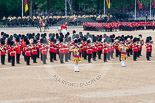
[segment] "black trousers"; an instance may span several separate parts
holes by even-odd
[[[71,52],[69,52],[69,60],[71,60]]]
[[[128,48],[127,53],[128,58],[130,56],[130,52]]]
[[[33,63],[36,63],[37,55],[32,55],[33,57]]]
[[[63,58],[64,60],[64,53],[59,53],[60,63],[64,63]]]
[[[92,54],[87,54],[88,56],[88,62],[91,63],[91,60]]]
[[[139,55],[140,51],[138,49],[137,56],[137,57],[141,56]]]
[[[93,52],[93,59],[95,62],[96,58],[96,52]]]
[[[112,53],[108,52],[108,60],[110,60],[111,54]]]
[[[142,47],[140,50],[140,56],[142,56],[141,51],[142,53]]]
[[[130,50],[130,55],[133,55],[133,53],[132,49],[128,49]]]
[[[24,57],[25,53],[22,49],[22,54]]]
[[[5,65],[5,55],[1,55],[1,64],[4,65]]]
[[[109,53],[104,53],[104,62],[107,62],[107,54]]]
[[[50,62],[53,62],[54,53],[52,52],[50,52]]]
[[[41,54],[41,62],[42,60],[42,52]]]
[[[26,64],[29,65],[30,65],[30,57],[32,56],[25,56],[26,60]]]
[[[82,57],[84,57],[84,51],[82,49]]]
[[[11,62],[12,66],[15,66],[15,56],[11,56]]]
[[[146,52],[146,59],[149,60],[150,60],[150,56],[151,52]]]
[[[111,51],[111,57],[113,60],[113,55],[114,51]]]
[[[69,57],[69,53],[65,53],[65,62],[68,62]]]
[[[133,56],[133,60],[136,61],[137,57],[137,52],[134,52]]]
[[[42,54],[42,58],[43,64],[46,64],[46,59],[47,55]]]
[[[56,60],[56,53],[54,53],[54,60]]]
[[[101,59],[102,50],[99,50],[98,53],[98,59]]]
[[[37,58],[39,58],[39,53],[40,55],[39,49],[37,49]]]
[[[119,51],[120,50],[116,49],[116,57],[120,56],[119,55]]]
[[[16,54],[16,62],[19,63],[20,63],[20,54]]]
[[[24,59],[26,63],[26,57],[25,53],[24,54],[23,53]]]
[[[87,53],[88,52],[84,51],[84,58],[86,61],[87,57]]]
[[[121,52],[119,50],[119,59],[121,62]]]
[[[82,53],[79,53],[80,58],[82,55]]]
[[[10,64],[11,60],[11,57],[9,52],[8,57],[8,61]]]

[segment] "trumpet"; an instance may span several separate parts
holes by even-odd
[[[31,49],[33,48],[33,45],[29,45],[28,48]]]
[[[0,50],[3,50],[3,46],[2,47],[1,45]]]

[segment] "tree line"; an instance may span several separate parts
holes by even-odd
[[[23,15],[32,15],[32,13],[34,10],[37,11],[42,11],[42,10],[46,11],[50,11],[54,13],[63,12],[65,11],[65,0],[27,0],[28,1],[29,11]],[[72,12],[87,12],[98,13],[103,12],[104,8],[104,0],[70,0],[72,1]],[[22,0],[4,0],[0,0],[0,17],[7,16],[21,16],[22,8]],[[111,7],[109,10],[106,3],[106,12],[119,13],[126,13],[126,11],[132,11],[134,10],[135,0],[110,0],[111,2]],[[143,0],[142,4],[143,4],[144,7],[149,7],[149,1],[151,0]],[[69,4],[68,6],[68,12],[70,12],[71,10],[69,8]],[[137,1],[137,5],[138,6],[138,3]],[[139,8],[137,7],[137,9]],[[23,0],[24,1],[26,0]]]

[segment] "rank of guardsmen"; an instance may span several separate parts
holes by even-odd
[[[154,30],[155,28],[155,24],[154,20],[150,20],[146,22],[142,20],[141,21],[137,20],[130,20],[126,21],[109,21],[100,23],[98,22],[84,22],[83,25],[84,30],[91,31],[105,31],[107,32],[112,31],[110,32],[114,31],[118,31],[116,30],[123,31],[128,31],[141,30],[150,29]]]
[[[51,26],[56,25],[58,26],[62,24],[62,22],[69,22],[70,25],[78,25],[78,24],[82,25],[82,23],[87,21],[88,23],[91,20],[95,20],[96,16],[97,15],[83,15],[75,16],[77,15],[74,15],[70,16],[34,16],[32,17],[28,16],[18,17],[12,16],[14,17],[8,16],[10,17],[4,17],[1,19],[3,24],[3,27],[24,27],[29,26],[34,27],[38,27],[40,22],[40,18],[42,18],[44,22],[47,26]]]
[[[61,25],[63,21],[63,23],[68,22],[68,25],[83,25],[84,30],[93,31],[118,31],[116,30],[125,31],[142,30],[146,29],[150,29],[154,30],[155,28],[155,24],[154,20],[123,20],[119,21],[116,19],[111,15],[110,16],[104,15],[98,15],[100,16],[92,15],[83,15],[75,16],[77,15],[73,15],[71,16],[37,16],[29,17],[31,16],[18,17],[12,16],[14,17],[3,17],[2,19],[3,27],[20,27],[27,26],[36,27],[40,26],[40,19],[41,17],[43,21],[47,27],[55,25],[59,26],[60,25]],[[107,19],[108,18],[110,19]]]
[[[132,35],[126,35],[128,36],[123,35],[119,36],[116,37],[114,34],[109,36],[106,34],[100,35],[96,35],[96,36],[89,33],[85,34],[85,35],[81,32],[77,34],[75,30],[74,30],[71,36],[69,32],[68,33],[64,35],[61,33],[57,34],[51,33],[48,36],[46,33],[42,34],[38,33],[37,34],[33,33],[27,33],[26,35],[22,34],[18,34],[10,35],[3,32],[1,32],[0,41],[0,50],[1,64],[5,66],[6,62],[10,63],[13,66],[17,65],[21,63],[21,56],[23,56],[26,65],[31,65],[31,61],[33,61],[33,63],[37,63],[38,61],[42,61],[42,64],[46,64],[48,59],[50,62],[54,62],[59,60],[62,64],[71,60],[73,60],[75,64],[75,71],[78,72],[78,65],[81,61],[83,57],[84,60],[88,60],[88,63],[91,63],[101,59],[104,61],[102,62],[107,62],[115,58],[116,57],[121,63],[123,68],[124,67],[126,66],[125,61],[127,58],[133,56],[133,61],[137,61],[142,55],[142,48],[145,44],[146,50],[146,60],[150,61],[152,56],[152,47],[153,43],[152,38],[151,36],[148,36],[145,41],[142,39],[142,35],[141,34],[137,37],[133,37]],[[7,61],[6,59],[7,56]]]

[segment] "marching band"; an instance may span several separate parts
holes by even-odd
[[[44,65],[45,64],[47,63],[47,55],[49,54],[50,59],[49,57],[50,62],[52,62],[57,61],[59,56],[60,63],[63,63],[68,62],[73,59],[74,63],[77,64],[82,60],[79,58],[83,58],[84,60],[88,60],[88,63],[91,63],[93,59],[93,61],[97,61],[97,58],[101,60],[103,56],[103,62],[107,62],[114,58],[114,52],[117,59],[121,61],[122,67],[125,67],[125,60],[132,55],[133,55],[133,60],[136,61],[141,55],[142,57],[142,46],[146,43],[146,58],[149,62],[152,52],[152,46],[153,42],[151,36],[147,37],[145,43],[143,39],[141,34],[137,37],[129,36],[131,35],[123,36],[125,35],[115,37],[115,35],[114,34],[109,36],[105,34],[103,35],[99,35],[95,36],[88,33],[84,36],[81,31],[78,35],[75,30],[72,37],[69,32],[65,35],[61,34],[63,33],[57,34],[53,34],[49,33],[49,38],[46,33],[42,34],[39,33],[35,35],[35,33],[24,35],[18,34],[10,35],[3,32],[1,32],[0,45],[1,65],[5,65],[6,60],[5,62],[6,54],[8,58],[8,63],[11,63],[12,66],[15,66],[15,64],[20,64],[21,62],[21,53],[24,58],[26,65],[30,65],[31,58],[33,61],[33,63],[37,63],[39,57]],[[79,71],[77,65],[75,65],[76,70],[74,71]]]

